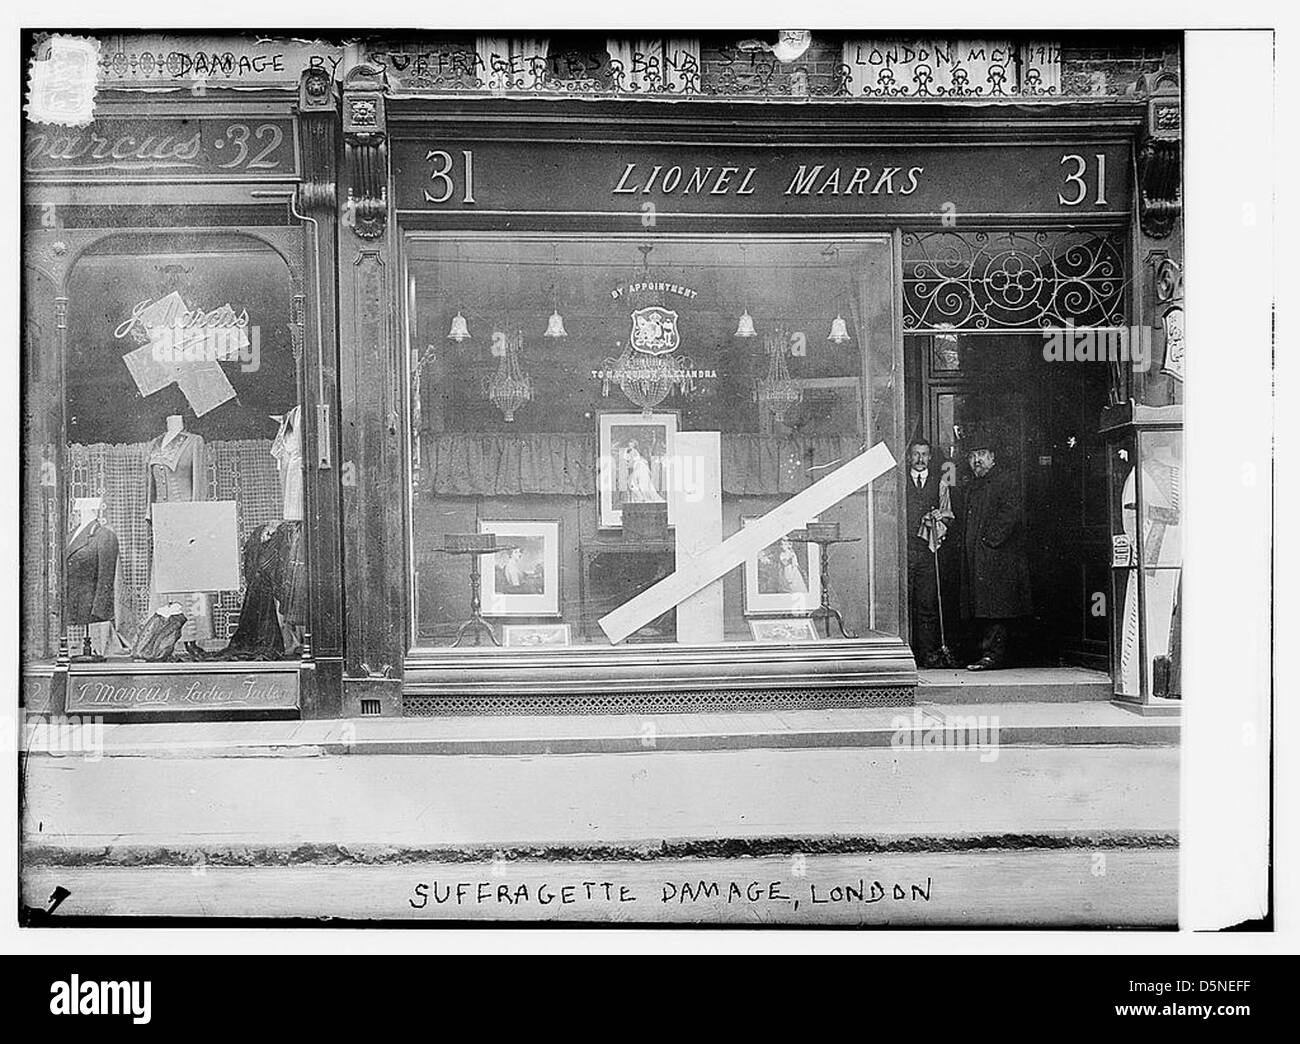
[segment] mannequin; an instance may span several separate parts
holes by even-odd
[[[206,500],[206,457],[203,438],[185,429],[183,415],[167,416],[165,432],[154,438],[148,446],[146,504],[146,517],[151,516],[154,502]]]
[[[282,559],[275,588],[276,609],[281,629],[285,653],[291,655],[300,650],[306,609],[306,586],[305,553],[302,527],[304,515],[303,447],[300,405],[294,405],[279,421],[279,430],[270,452],[277,462],[283,495],[283,521],[277,528],[275,523],[270,524],[261,539],[269,541],[274,533],[279,532]]]
[[[175,414],[167,417],[165,430],[151,441],[147,450],[146,473],[146,518],[151,520],[155,502],[198,501],[207,500],[207,462],[204,440],[200,436],[185,429],[183,415]],[[189,621],[184,638],[191,641],[211,638],[213,633],[208,594],[200,592],[160,592],[155,589],[151,562],[150,607],[156,608],[165,603],[163,596],[180,601],[189,611]]]
[[[117,572],[119,565],[119,541],[114,531],[101,522],[105,501],[100,497],[76,498],[70,515],[71,531],[66,547],[64,625],[87,628],[80,657],[102,658],[116,634],[114,624],[116,609]]]
[[[283,495],[283,517],[285,521],[301,521],[304,517],[303,500],[301,407],[295,404],[282,418],[271,417],[279,422],[279,429],[270,451],[272,457],[276,459]]]

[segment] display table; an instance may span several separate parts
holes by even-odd
[[[861,541],[859,537],[845,538],[834,536],[820,536],[801,531],[796,534],[791,534],[788,539],[793,543],[815,544],[820,547],[820,586],[821,592],[820,605],[809,614],[812,621],[824,620],[825,637],[829,640],[831,633],[831,621],[834,620],[843,638],[857,638],[857,635],[846,630],[841,613],[830,604],[829,560],[831,547],[838,544],[855,543]]]
[[[485,633],[495,646],[501,645],[493,627],[482,614],[481,585],[481,557],[511,550],[519,545],[494,542],[492,546],[467,546],[462,542],[450,543],[431,549],[437,553],[462,556],[467,556],[470,562],[469,575],[471,613],[469,617],[458,629],[452,647],[459,646],[470,633],[475,635],[475,645],[481,645],[480,635]]]

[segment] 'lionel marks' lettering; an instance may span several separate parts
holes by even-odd
[[[754,193],[753,183],[759,168],[722,165],[684,167],[680,165],[652,165],[628,162],[613,192],[617,195],[641,194],[682,195],[730,195],[746,196]]]
[[[784,191],[784,195],[911,195],[918,187],[920,177],[924,170],[923,166],[910,166],[905,175],[902,167],[885,166],[876,171],[872,182],[873,172],[870,167],[860,166],[852,168],[833,166],[800,164]]]
[[[724,165],[673,166],[627,162],[613,190],[613,195],[752,196],[763,180],[764,174],[757,166]],[[779,172],[779,184],[785,186],[783,194],[789,196],[910,195],[916,191],[925,168],[919,165],[909,167],[885,165],[880,168],[801,163],[795,170]]]

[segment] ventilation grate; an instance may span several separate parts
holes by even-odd
[[[820,688],[754,690],[733,689],[672,692],[517,695],[402,695],[403,716],[618,714],[711,713],[731,711],[765,711],[902,706],[913,706],[916,692],[911,686],[890,687]]]

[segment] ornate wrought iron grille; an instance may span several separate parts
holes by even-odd
[[[1036,329],[1065,326],[1116,326],[1125,324],[1125,289],[1127,282],[1123,234],[1119,232],[1039,231],[943,231],[906,233],[903,238],[904,326],[908,331],[1006,329]]]

